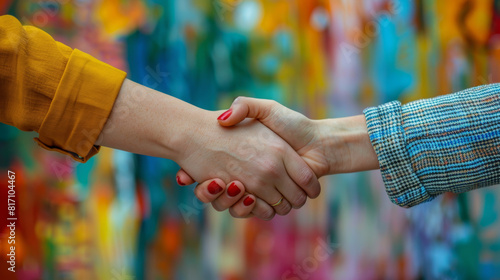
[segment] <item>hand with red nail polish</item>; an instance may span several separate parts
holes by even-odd
[[[176,151],[175,161],[186,171],[186,174],[178,173],[178,182],[185,184],[193,183],[190,177],[199,182],[209,181],[218,179],[224,182],[236,181],[241,183],[224,186],[225,192],[216,196],[213,185],[209,189],[210,183],[202,185],[207,189],[200,193],[205,201],[210,200],[216,209],[227,209],[233,205],[229,201],[235,203],[241,201],[241,205],[246,209],[255,207],[253,215],[266,220],[271,219],[275,214],[284,215],[288,214],[292,208],[299,208],[305,203],[308,197],[318,197],[320,190],[320,186],[316,176],[313,171],[291,146],[259,121],[249,119],[229,128],[221,127],[216,119],[225,120],[232,118],[233,110],[222,112],[201,111],[195,115],[181,116],[190,120],[191,126],[179,129],[171,138],[173,146],[182,147]],[[245,192],[254,200],[253,204],[247,205],[243,204]],[[269,206],[281,200],[281,204],[274,207]],[[233,213],[247,213],[240,209]]]
[[[208,180],[216,180],[221,188],[226,190],[226,184],[235,181],[241,181],[240,192],[231,199],[241,199],[246,192],[255,199],[254,205],[271,205],[281,200],[280,205],[258,213],[260,218],[269,219],[276,213],[282,215],[288,214],[293,207],[300,207],[308,197],[316,197],[320,191],[319,183],[313,171],[289,144],[259,121],[249,119],[229,128],[221,127],[217,121],[230,120],[235,112],[229,111],[207,111],[168,95],[148,88],[127,79],[122,82],[120,90],[102,130],[95,142],[89,144],[119,149],[138,154],[171,159],[181,166],[196,182],[204,182]],[[226,191],[221,191],[217,194],[212,194],[207,190],[203,193],[212,201],[220,197],[231,198]],[[190,184],[181,175],[178,179],[179,184]],[[84,152],[90,155],[95,149]],[[233,187],[230,194],[236,194]],[[230,207],[222,203],[220,207]],[[203,186],[208,187],[209,183]]]
[[[235,125],[248,118],[255,118],[281,137],[298,153],[318,177],[330,174],[351,172],[374,169],[378,168],[378,161],[370,142],[368,135],[364,116],[357,116],[343,119],[311,120],[299,113],[291,110],[274,101],[240,97],[233,102],[231,109],[222,114],[218,119],[221,126],[230,127]],[[235,204],[228,207],[230,212],[236,213],[235,217],[244,217],[234,211],[235,206],[241,208],[241,205]],[[216,197],[212,203],[227,205],[219,202],[224,197]],[[182,170],[178,174],[186,174]],[[238,202],[244,206],[244,201]]]
[[[217,193],[213,190],[215,182],[220,186],[224,183],[221,179],[216,179],[214,180],[208,180],[196,186],[195,191],[195,195],[202,201],[207,203],[210,202],[215,210],[222,211],[229,209],[229,213],[236,218],[242,218],[257,217],[266,220],[271,219],[275,213],[274,209],[267,203],[263,200],[248,193],[244,193],[245,189],[244,185],[238,181],[231,182],[226,189],[226,194],[222,192]],[[187,184],[191,184],[195,182],[186,172],[181,169],[178,173],[177,177]]]
[[[152,90],[126,79],[123,83],[110,115],[100,135],[94,144],[125,150],[134,153],[171,159],[178,163],[196,182],[204,182],[208,180],[217,181],[222,189],[227,189],[225,184],[234,181],[241,182],[240,191],[234,198],[242,199],[242,195],[246,193],[253,195],[255,208],[260,211],[253,214],[264,219],[271,219],[275,214],[286,215],[293,208],[297,208],[303,205],[308,197],[317,197],[321,189],[316,176],[303,158],[283,139],[259,121],[247,119],[229,128],[222,127],[219,123],[234,120],[235,108],[227,111],[207,111],[165,94]],[[210,193],[207,189],[204,193],[209,201],[220,200],[214,204],[223,207],[230,207],[227,203],[231,197],[224,190],[216,194]],[[127,118],[123,119],[122,105],[134,103],[133,108],[127,112]],[[191,183],[182,176],[177,179],[179,185]],[[279,205],[266,209],[278,201],[283,201]],[[232,187],[230,193],[234,195],[237,191]],[[208,188],[209,182],[203,187]],[[219,189],[211,188],[212,192]],[[236,112],[238,118],[241,113]]]
[[[212,180],[208,180],[196,186],[194,193],[202,202],[210,202],[215,210],[219,211],[223,211],[229,208],[229,212],[233,217],[242,218],[246,218],[254,216],[265,219],[270,219],[274,215],[274,211],[268,204],[252,195],[242,191],[245,189],[242,183],[238,181],[234,181],[230,183],[226,187],[221,179],[214,179]],[[186,182],[190,183],[195,182],[189,177],[184,177],[188,175],[184,172],[180,172],[179,176],[185,178]],[[264,213],[271,211],[271,214],[267,213],[268,217]],[[223,192],[224,188],[227,191]],[[256,200],[260,200],[257,203]]]
[[[216,196],[211,197],[217,197],[212,203],[213,208],[218,211],[223,211],[231,207],[230,213],[235,217],[244,218],[250,217],[255,215],[252,213],[256,213],[256,216],[260,217],[261,213],[261,209],[255,205],[255,199],[253,195],[243,192],[244,188],[245,189],[242,183],[238,181],[233,181],[227,185],[226,192]],[[198,196],[203,196],[204,187],[201,183],[195,190],[195,194]],[[262,203],[266,206],[268,204]]]

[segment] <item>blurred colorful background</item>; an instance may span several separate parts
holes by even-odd
[[[446,194],[428,203],[409,209],[398,208],[388,200],[378,171],[331,176],[322,180],[322,195],[288,216],[275,218],[271,222],[233,219],[227,212],[219,213],[198,201],[193,194],[193,187],[178,187],[175,182],[176,164],[172,161],[105,149],[86,164],[78,164],[64,156],[42,150],[32,140],[34,135],[1,124],[0,134],[0,190],[7,195],[7,169],[16,172],[18,227],[16,231],[17,279],[103,279],[120,280],[143,279],[284,279],[500,279],[500,187],[491,187],[460,195]],[[494,0],[208,0],[1,0],[0,14],[13,14],[24,24],[37,26],[62,42],[126,71],[130,79],[207,109],[224,109],[239,95],[274,99],[312,118],[329,118],[360,114],[364,108],[397,99],[404,102],[450,93],[469,87],[500,81],[500,0]],[[2,266],[6,262],[8,230],[2,226],[0,242]],[[6,220],[7,212],[0,210],[0,220]],[[9,275],[3,267],[0,275],[4,280]],[[0,209],[8,208],[5,199],[1,199]]]

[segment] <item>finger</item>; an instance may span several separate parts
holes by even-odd
[[[305,191],[294,182],[291,178],[287,176],[283,176],[280,180],[280,184],[277,184],[277,188],[280,193],[283,194],[284,199],[290,204],[292,208],[297,209],[301,208],[306,202],[308,196]]]
[[[178,185],[183,186],[192,184],[196,182],[194,179],[192,179],[190,175],[186,173],[183,169],[181,169],[177,172],[176,176],[176,180]]]
[[[270,220],[274,217],[276,213],[275,209],[268,204],[268,203],[261,199],[257,197],[255,199],[255,206],[252,212],[255,216],[255,217],[259,218],[263,220]]]
[[[229,208],[238,202],[240,199],[245,193],[245,189],[242,183],[238,181],[234,181],[229,184],[228,185],[225,192],[221,195],[214,201],[212,203],[213,208],[218,211],[223,211]]]
[[[284,163],[286,171],[292,180],[311,198],[315,198],[319,196],[321,189],[317,176],[298,154],[290,148],[285,152],[284,159]],[[290,198],[292,202],[293,202],[295,198]],[[301,198],[295,197],[297,199],[299,199],[299,203]]]
[[[293,208],[291,204],[289,202],[285,197],[283,194],[281,197],[277,199],[270,203],[268,201],[268,205],[271,206],[278,215],[283,216],[287,215]],[[275,205],[277,206],[272,206]]]
[[[257,119],[266,126],[287,142],[294,150],[298,151],[308,144],[314,138],[315,132],[313,123],[310,119],[299,113],[288,108],[273,100],[269,100],[244,97],[238,97],[233,103],[230,109],[222,114],[218,119],[220,125],[225,126],[232,126],[241,122],[246,118],[253,118]]]
[[[254,118],[262,120],[266,119],[270,114],[272,110],[273,106],[279,105],[274,101],[270,100],[249,98],[247,97],[238,97],[232,104],[230,109],[226,111],[218,117],[219,123],[223,126],[232,126],[242,121],[246,118]]]
[[[224,182],[220,179],[214,179],[212,180],[208,180],[202,183],[197,185],[194,191],[195,194],[197,198],[201,201],[205,203],[209,203],[214,201],[215,200],[222,194],[225,187],[225,186]]]
[[[248,218],[254,216],[252,212],[254,210],[256,203],[256,198],[252,195],[247,193],[241,197],[238,202],[233,205],[229,208],[229,212],[233,218]]]
[[[273,100],[260,99],[245,97],[238,97],[232,104],[230,109],[219,116],[218,120],[220,125],[225,126],[232,126],[238,124],[246,118],[253,118],[257,119],[263,124],[273,131],[291,145],[294,150],[300,150],[308,142],[307,139],[311,138],[311,120],[299,113],[288,108]]]
[[[285,176],[288,177],[285,170],[284,166],[281,166],[282,170],[280,168],[279,172],[276,172],[276,177],[280,180],[264,186],[252,188],[247,187],[247,190],[252,190],[252,193],[261,200],[266,203],[270,206],[275,204],[283,198],[284,198],[280,204],[273,207],[275,213],[282,216],[288,214],[292,210],[292,206],[284,196],[278,189],[274,184],[283,185],[281,177]],[[292,196],[288,193],[297,192],[301,192],[300,188],[295,189],[288,190],[287,195]],[[279,187],[283,190],[291,186],[283,186]]]

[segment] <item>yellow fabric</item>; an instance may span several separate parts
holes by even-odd
[[[110,66],[82,52],[55,41],[51,36],[39,29],[29,26],[23,26],[13,16],[0,16],[0,121],[26,131],[37,131],[40,137],[34,139],[41,147],[69,155],[78,161],[85,162],[99,151],[99,147],[94,145],[111,111],[125,77],[126,73]]]

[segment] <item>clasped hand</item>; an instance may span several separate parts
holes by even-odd
[[[195,183],[193,178],[201,178],[205,170],[195,169],[198,158],[211,157],[214,164],[213,171],[208,172],[210,178],[197,186],[195,190],[196,196],[205,203],[211,202],[215,210],[222,211],[228,209],[232,216],[240,218],[254,216],[266,220],[272,219],[275,215],[287,215],[293,208],[297,209],[303,206],[308,198],[316,198],[320,192],[319,177],[331,173],[331,167],[336,164],[328,160],[328,153],[325,149],[324,140],[335,141],[325,130],[320,121],[314,121],[273,101],[239,97],[233,103],[230,109],[219,116],[218,120],[220,125],[215,131],[201,130],[193,141],[204,141],[211,137],[202,137],[211,133],[215,133],[221,136],[220,143],[190,143],[192,147],[211,147],[209,156],[202,150],[187,151],[188,157],[179,161],[180,166],[184,168],[177,173],[177,180],[180,185]],[[336,162],[341,161],[345,164],[346,160],[339,157],[341,149],[338,154],[332,155]]]

